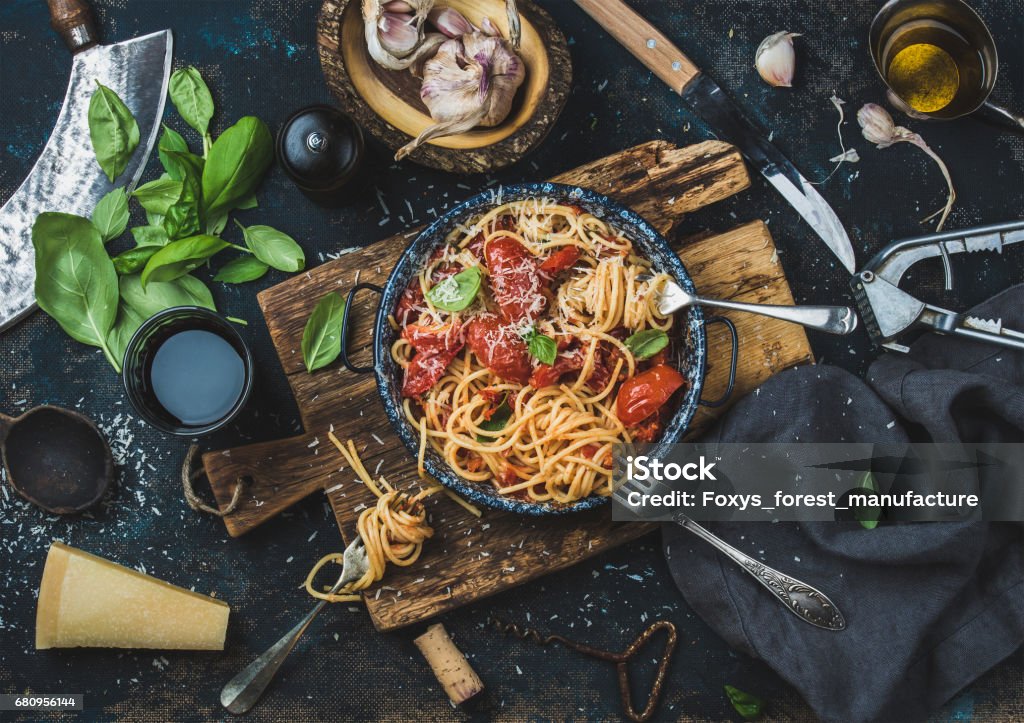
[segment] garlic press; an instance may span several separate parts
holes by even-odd
[[[851,283],[864,325],[874,343],[893,351],[906,352],[910,349],[898,341],[902,335],[914,329],[929,329],[937,333],[965,337],[1024,351],[1024,333],[1004,328],[1001,319],[984,319],[941,308],[921,301],[898,287],[904,275],[916,262],[939,257],[944,265],[946,291],[953,289],[953,271],[950,257],[955,254],[987,251],[1001,253],[1005,247],[1024,241],[1024,221],[1013,221],[964,230],[943,232],[893,242],[879,253],[852,279]]]

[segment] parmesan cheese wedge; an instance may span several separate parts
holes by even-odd
[[[36,627],[36,648],[98,647],[211,650],[223,650],[230,608],[226,603],[179,587],[56,541],[49,548],[38,597]]]

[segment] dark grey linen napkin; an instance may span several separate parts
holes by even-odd
[[[855,523],[720,523],[707,526],[727,541],[768,564],[821,588],[834,600],[847,618],[848,628],[839,633],[816,629],[790,614],[754,580],[708,546],[674,525],[663,525],[663,545],[672,576],[691,607],[733,647],[761,659],[797,689],[819,716],[828,721],[920,721],[984,672],[1019,649],[1024,639],[1024,523],[886,523],[870,531]],[[840,369],[823,365],[793,369],[777,375],[736,405],[703,441],[786,442],[1024,441],[1024,354],[949,336],[926,335],[915,343],[910,354],[886,353],[870,367],[866,382]],[[971,311],[975,316],[1002,318],[1007,328],[1024,329],[1024,285],[1011,288]]]

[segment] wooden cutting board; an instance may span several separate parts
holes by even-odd
[[[375,502],[373,494],[358,482],[326,435],[332,427],[340,439],[354,438],[366,466],[400,487],[416,484],[415,464],[387,423],[372,375],[357,376],[336,363],[311,375],[304,370],[300,348],[302,330],[315,303],[329,290],[345,294],[357,281],[382,284],[411,236],[404,233],[339,258],[260,293],[259,301],[279,357],[296,399],[306,433],[297,437],[204,454],[203,461],[219,506],[227,507],[237,478],[247,481],[238,509],[223,519],[231,536],[241,535],[318,489],[326,491],[346,543],[353,537],[358,513]],[[441,495],[427,501],[435,536],[426,544],[420,562],[408,568],[389,567],[381,586],[366,594],[366,603],[377,629],[389,630],[412,624],[578,562],[651,531],[652,525],[611,523],[607,506],[580,515],[529,519],[488,509],[479,520]],[[554,180],[593,188],[631,206],[671,239],[685,214],[745,189],[750,183],[739,154],[729,145],[714,140],[681,149],[655,140],[559,175]],[[685,238],[678,249],[699,290],[706,295],[762,303],[793,304],[792,295],[765,224],[754,221],[722,235]],[[740,337],[740,361],[733,400],[784,368],[813,361],[803,328],[757,316],[730,313]],[[726,386],[730,348],[727,334],[718,325],[709,327],[709,356],[704,398],[717,398]],[[377,297],[369,293],[357,299],[351,312],[356,322],[348,344],[358,361],[370,363],[369,338]],[[700,407],[690,430],[702,430],[723,410]],[[341,548],[341,543],[324,548],[324,552]]]

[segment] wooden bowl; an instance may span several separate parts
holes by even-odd
[[[548,14],[528,0],[518,0],[522,29],[522,41],[519,53],[526,67],[526,76],[519,89],[508,117],[500,125],[427,141],[408,157],[426,166],[461,173],[488,172],[514,163],[544,140],[564,106],[571,86],[571,60],[565,38]],[[384,69],[371,58],[366,47],[360,0],[325,0],[318,19],[318,49],[327,84],[338,99],[342,109],[354,117],[361,126],[394,152],[434,123],[419,96],[421,81],[409,72]],[[504,0],[438,0],[438,6],[454,7],[476,25],[488,16],[507,39],[508,31]]]

